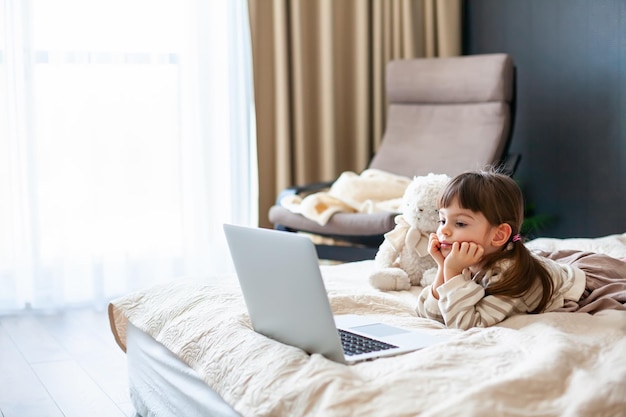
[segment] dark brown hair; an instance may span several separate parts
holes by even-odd
[[[510,259],[511,267],[501,272],[500,278],[497,282],[481,283],[482,275],[476,279],[485,287],[486,294],[519,297],[530,291],[538,279],[543,289],[540,303],[531,313],[537,313],[544,310],[552,296],[554,290],[552,281],[547,271],[539,261],[535,259],[520,240],[513,242],[513,238],[519,234],[524,218],[524,205],[522,192],[514,180],[506,175],[492,169],[462,173],[453,178],[447,185],[441,193],[438,200],[438,208],[447,207],[456,199],[459,206],[472,211],[482,213],[492,226],[498,226],[505,223],[511,227],[512,231],[509,241],[501,251],[485,256],[482,270],[492,269],[499,261]]]

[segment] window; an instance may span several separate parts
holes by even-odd
[[[231,270],[221,230],[222,222],[255,223],[255,176],[250,57],[245,1],[122,0],[9,1],[1,2],[0,63],[0,130],[0,310],[41,309],[90,304],[103,307],[111,297],[133,289],[187,275],[210,276]]]

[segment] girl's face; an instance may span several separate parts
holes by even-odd
[[[483,247],[485,255],[495,252],[499,247],[491,245],[496,232],[497,227],[491,225],[487,220],[482,213],[462,208],[458,205],[457,199],[454,199],[451,204],[447,207],[439,209],[439,225],[437,231],[437,235],[440,245],[440,251],[445,258],[448,255],[454,242],[473,242]]]

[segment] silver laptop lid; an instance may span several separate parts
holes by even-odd
[[[319,353],[337,362],[346,363],[329,302],[322,278],[314,245],[308,237],[269,229],[254,228],[225,224],[224,229],[233,261],[254,330],[262,334],[286,344],[298,347],[309,353]]]

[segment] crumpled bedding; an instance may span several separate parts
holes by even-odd
[[[585,416],[620,416],[626,413],[626,311],[607,310],[593,315],[582,313],[554,313],[515,316],[494,327],[464,331],[444,328],[441,324],[417,317],[414,310],[420,287],[398,292],[381,292],[369,286],[367,278],[374,265],[372,260],[321,267],[333,309],[336,314],[368,314],[397,325],[453,336],[447,342],[412,353],[346,366],[274,341],[252,331],[235,276],[224,276],[219,281],[189,278],[150,288],[113,300],[109,306],[112,331],[121,348],[125,350],[125,328],[128,321],[156,339],[200,374],[206,382],[243,416],[482,416],[486,415]],[[626,257],[626,237],[625,233],[597,239],[570,240],[540,239],[527,243],[531,247],[547,250],[569,248],[602,251],[619,258]]]
[[[350,213],[373,213],[385,211],[392,212],[400,212],[404,192],[412,179],[376,169],[367,169],[359,174],[349,171],[343,172],[327,191],[316,192],[302,197],[298,195],[289,195],[281,199],[280,204],[291,211],[299,214],[322,225],[326,224],[334,214],[339,212]]]

